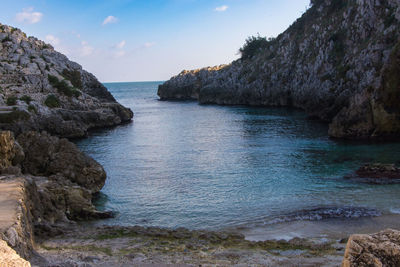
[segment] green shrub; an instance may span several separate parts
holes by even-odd
[[[45,70],[50,71],[49,65],[46,64]]]
[[[65,78],[71,81],[71,84],[75,87],[81,89],[83,88],[82,84],[81,73],[77,70],[70,71],[66,69],[64,69],[62,73]]]
[[[265,37],[257,36],[251,36],[247,38],[245,43],[242,48],[238,49],[241,54],[241,59],[245,60],[251,58],[258,53],[264,48],[267,46],[268,42],[266,38]]]
[[[7,98],[6,103],[9,107],[10,106],[16,105],[18,98],[14,96],[11,96]]]
[[[49,49],[51,47],[49,45],[45,44],[41,47],[44,49]]]
[[[50,108],[55,108],[60,107],[60,103],[58,98],[54,95],[52,95],[52,94],[48,96],[45,101],[44,104]]]
[[[30,96],[24,95],[19,99],[25,102],[29,105],[32,100],[32,98]]]
[[[49,74],[48,77],[48,79],[50,83],[52,86],[56,86],[57,85],[59,81],[57,77],[54,76]]]
[[[59,81],[57,77],[50,75],[48,75],[48,78],[51,85],[56,88],[59,93],[62,93],[67,96],[72,97],[72,96],[79,97],[81,94],[81,92],[77,89],[73,87],[69,86],[66,80]]]
[[[28,111],[35,113],[37,113],[37,110],[35,106],[31,105],[28,106]]]

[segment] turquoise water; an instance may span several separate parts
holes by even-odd
[[[280,108],[257,108],[238,106],[224,106],[200,105],[195,102],[161,102],[156,96],[158,82],[143,83],[111,83],[106,85],[119,102],[132,108],[135,114],[133,123],[110,129],[92,132],[88,139],[77,141],[78,146],[102,164],[109,176],[97,204],[99,208],[116,211],[117,217],[104,222],[112,224],[218,229],[228,227],[246,227],[300,220],[322,220],[332,218],[355,218],[363,216],[376,216],[400,212],[400,185],[375,185],[365,184],[342,178],[365,163],[374,162],[393,163],[400,159],[400,143],[372,144],[333,141],[327,137],[327,125],[309,119],[302,111]]]

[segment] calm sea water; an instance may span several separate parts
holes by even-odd
[[[400,160],[400,144],[370,144],[333,141],[327,137],[327,125],[309,120],[303,112],[281,108],[255,108],[239,106],[227,107],[208,105],[200,105],[195,102],[161,102],[156,95],[158,82],[141,83],[111,83],[106,85],[119,102],[131,108],[135,114],[133,123],[115,128],[94,132],[86,139],[77,141],[78,146],[102,164],[109,176],[97,204],[99,208],[117,212],[117,217],[104,222],[113,224],[218,229],[228,227],[259,226],[287,221],[310,220],[322,220],[330,218],[355,218],[363,216],[376,216],[400,212],[400,185],[368,185],[342,178],[351,173],[364,163],[375,162],[392,163]]]

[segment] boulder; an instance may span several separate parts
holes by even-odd
[[[362,234],[364,235],[352,235],[349,239],[347,244],[342,267],[357,267],[368,266],[391,267],[400,266],[400,231],[389,229],[378,233],[370,235]]]

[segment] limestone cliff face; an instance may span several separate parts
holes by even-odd
[[[5,25],[0,24],[0,129],[13,130],[16,134],[29,130],[45,130],[52,134],[64,137],[80,137],[85,135],[90,128],[111,126],[130,121],[133,115],[131,110],[120,105],[107,90],[93,75],[82,69],[80,65],[71,61],[64,55],[54,50],[52,46],[32,37],[28,37],[18,29]]]
[[[332,137],[351,138],[383,138],[400,136],[400,90],[399,86],[400,68],[400,2],[396,0],[315,0],[309,10],[281,35],[272,40],[255,55],[248,59],[235,61],[228,65],[183,72],[159,86],[158,94],[161,100],[181,99],[196,99],[201,103],[259,105],[264,106],[290,106],[304,109],[308,114],[331,123],[329,133]]]

